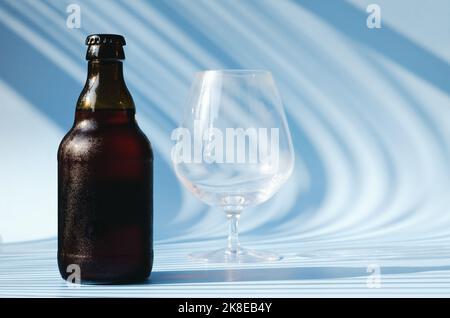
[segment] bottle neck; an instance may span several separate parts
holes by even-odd
[[[93,60],[88,62],[88,80],[98,80],[100,84],[105,84],[114,86],[118,87],[125,84],[123,73],[123,65],[122,61],[118,60]]]
[[[98,125],[107,125],[114,124],[112,125],[123,124],[129,125],[132,124],[136,124],[135,115],[135,111],[132,109],[128,109],[124,110],[107,110],[93,111],[79,110],[75,112],[75,119],[74,124],[76,125],[86,121],[86,122],[93,121]]]
[[[134,103],[125,83],[123,75],[123,68],[122,61],[117,59],[98,59],[88,61],[88,74],[85,86],[80,95],[77,105],[77,110],[87,110],[91,111],[102,110],[125,110],[134,109]]]

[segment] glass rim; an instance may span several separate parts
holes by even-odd
[[[211,69],[209,70],[196,71],[196,75],[216,74],[219,75],[267,75],[271,75],[271,72],[267,70],[261,69]]]

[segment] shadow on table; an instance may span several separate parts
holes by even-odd
[[[358,277],[364,277],[370,275],[366,267],[349,267],[337,266],[335,267],[311,267],[277,268],[245,269],[201,270],[175,271],[170,271],[154,272],[148,282],[152,284],[182,284],[205,283],[230,282],[272,281],[293,280],[332,279]],[[381,275],[392,274],[403,274],[436,271],[450,270],[450,265],[446,266],[439,266],[397,267],[393,266],[380,268]]]

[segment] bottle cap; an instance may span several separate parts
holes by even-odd
[[[86,39],[86,45],[92,45],[109,44],[113,44],[126,45],[126,42],[124,37],[120,35],[114,34],[91,34],[93,35],[89,35]]]
[[[113,34],[92,34],[87,37],[85,42],[88,47],[86,58],[88,60],[113,59],[125,59],[123,47],[126,43],[124,36]]]

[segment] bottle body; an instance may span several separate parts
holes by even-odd
[[[134,103],[123,80],[122,62],[116,59],[100,59],[94,55],[95,60],[90,60],[88,66],[88,78],[78,101],[73,126],[60,143],[58,151],[58,263],[60,274],[64,279],[73,281],[72,277],[82,283],[120,283],[144,280],[151,274],[153,259],[153,155],[150,143],[136,122]],[[90,45],[89,50],[109,54],[115,50],[113,44],[120,50],[122,43],[110,43],[106,50],[103,46],[94,50]],[[112,39],[107,35],[101,35],[103,40]],[[73,277],[77,269],[79,277]]]
[[[79,265],[81,282],[90,283],[110,283],[142,280],[148,277],[151,271],[153,259],[152,238],[152,191],[153,157],[150,144],[138,127],[134,119],[134,112],[125,110],[102,110],[91,112],[82,110],[77,112],[74,126],[62,141],[58,153],[58,262],[61,275],[66,279],[72,273],[67,270],[71,264]]]

